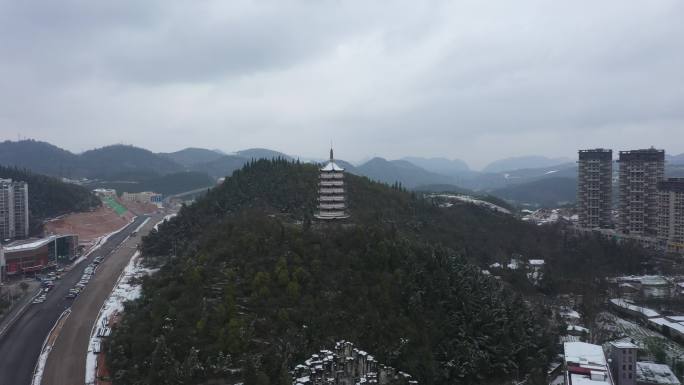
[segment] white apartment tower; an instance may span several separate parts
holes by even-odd
[[[666,251],[675,253],[684,254],[684,178],[671,178],[662,181],[658,184],[659,198],[658,242]]]
[[[22,238],[28,237],[29,233],[29,215],[28,192],[28,185],[24,182],[14,182],[10,179],[0,179],[0,241],[7,239]]]

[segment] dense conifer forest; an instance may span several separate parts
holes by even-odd
[[[457,384],[490,383],[527,378],[529,383],[544,383],[547,366],[555,351],[555,338],[560,325],[540,297],[569,289],[591,289],[593,277],[608,271],[628,271],[640,269],[642,251],[593,238],[577,238],[553,226],[541,228],[523,223],[515,218],[466,204],[443,209],[416,194],[347,174],[348,196],[352,220],[343,224],[321,224],[312,220],[316,202],[317,167],[280,160],[251,162],[218,187],[144,239],[141,247],[147,263],[161,268],[156,274],[143,280],[143,297],[127,305],[125,316],[113,333],[107,356],[115,384],[200,384],[217,377],[247,384],[292,384],[287,371],[309,354],[340,339],[350,340],[372,352],[378,359],[413,375],[422,384]],[[548,278],[540,288],[531,289],[514,277],[498,280],[482,274],[480,269],[493,261],[504,261],[515,253],[548,260]],[[566,267],[591,261],[592,271]]]
[[[86,211],[97,207],[101,204],[99,199],[90,191],[83,187],[63,182],[55,178],[33,173],[22,169],[0,166],[0,178],[11,179],[28,183],[29,193],[29,210],[31,233],[38,234],[42,229],[42,221],[49,218],[72,212]]]

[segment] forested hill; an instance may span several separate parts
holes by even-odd
[[[85,211],[100,206],[100,201],[91,191],[80,186],[64,183],[57,179],[23,170],[0,166],[0,178],[9,178],[14,180],[27,182],[29,186],[29,203],[31,230],[33,234],[40,232],[42,220],[73,212]]]
[[[619,256],[610,247],[592,239],[580,243],[565,241],[554,232],[523,224],[515,219],[467,205],[441,209],[413,194],[347,174],[349,200],[352,216],[349,225],[322,225],[311,221],[316,201],[317,167],[276,160],[251,162],[169,222],[143,240],[142,249],[147,262],[162,266],[158,273],[144,280],[142,298],[129,305],[122,321],[113,333],[108,356],[115,384],[154,383],[204,383],[209,379],[222,378],[231,383],[244,380],[245,384],[292,384],[287,373],[294,363],[342,338],[366,347],[381,360],[415,376],[421,384],[453,384],[490,383],[528,377],[530,383],[542,383],[555,345],[550,313],[530,298],[524,299],[507,285],[481,274],[475,264],[519,252],[531,257],[542,255],[562,263],[592,258],[595,270],[629,265],[630,255]]]

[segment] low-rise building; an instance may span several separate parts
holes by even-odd
[[[418,383],[408,374],[397,370],[391,367],[380,364],[372,355],[355,347],[351,342],[341,341],[336,343],[333,350],[323,350],[307,359],[304,364],[297,365],[292,373],[294,379],[292,385],[341,385],[374,384],[384,385],[395,384],[413,385]]]
[[[622,276],[608,279],[608,282],[616,286],[621,297],[625,297],[633,300],[640,299],[662,299],[670,297],[674,291],[674,285],[669,278],[659,275],[642,275],[638,276]]]
[[[667,316],[652,318],[648,320],[648,326],[653,329],[658,331],[667,337],[684,344],[684,316],[676,316]]]
[[[580,314],[575,310],[571,308],[567,307],[561,307],[559,311],[560,316],[566,324],[571,325],[577,325],[579,322],[581,318]]]
[[[132,193],[124,192],[121,197],[122,201],[141,203],[146,203],[153,204],[159,207],[162,207],[163,197],[161,194],[154,192],[147,191],[145,192]]]
[[[601,346],[582,342],[565,342],[564,350],[565,385],[611,385],[615,384],[604,352]]]
[[[636,385],[636,365],[638,346],[633,343],[625,341],[617,341],[610,344],[611,354],[611,366],[613,377],[616,381],[616,385]]]
[[[3,246],[3,250],[5,267],[4,271],[5,275],[9,276],[27,273],[34,273],[54,265],[58,262],[68,262],[74,259],[77,254],[78,246],[78,235],[52,235],[44,238],[18,241]]]
[[[660,313],[652,309],[636,305],[624,299],[618,298],[610,299],[609,304],[619,313],[631,318],[647,323],[649,319],[660,317]]]
[[[117,197],[117,193],[115,189],[111,189],[99,188],[98,189],[94,189],[93,191],[98,197],[103,198],[111,198],[113,199]]]
[[[649,362],[637,362],[636,367],[637,368],[636,375],[637,379],[636,384],[639,385],[680,385],[680,382],[672,371],[668,365],[660,364]]]

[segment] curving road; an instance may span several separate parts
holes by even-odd
[[[46,301],[40,304],[30,305],[27,309],[13,324],[0,339],[0,385],[31,385],[33,371],[38,357],[39,357],[44,340],[63,311],[74,304],[82,301],[81,297],[92,291],[91,285],[96,281],[99,271],[94,275],[89,284],[76,301],[64,298],[68,292],[80,279],[86,266],[97,256],[108,256],[147,218],[139,216],[134,222],[118,233],[112,236],[97,250],[92,253],[87,260],[79,264],[57,281],[54,288],[48,293]],[[106,257],[102,265],[112,264],[111,258]],[[84,382],[84,375],[80,376],[80,383]],[[96,306],[98,311],[103,302]],[[72,314],[68,319],[74,318]],[[84,354],[81,359],[85,360]]]

